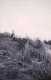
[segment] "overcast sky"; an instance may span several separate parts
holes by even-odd
[[[6,32],[4,31],[11,32],[12,32],[13,28],[15,32],[15,33],[20,36],[24,36],[23,37],[26,35],[27,35],[32,38],[34,39],[34,37],[38,37],[43,40],[44,39],[48,39],[46,40],[51,39],[51,0],[0,0],[0,26],[1,32]]]

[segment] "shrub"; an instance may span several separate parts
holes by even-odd
[[[50,41],[49,39],[48,44],[51,45],[51,40]]]
[[[19,50],[21,50],[25,49],[25,45],[27,41],[25,38],[21,38],[23,39],[19,38],[17,39],[18,45]]]
[[[47,44],[47,42],[48,41],[44,40],[44,43]]]
[[[42,42],[38,39],[37,38],[35,42],[34,40],[34,47],[36,48],[40,48],[42,46]]]
[[[47,44],[51,45],[51,40],[48,41],[44,40],[44,43]]]

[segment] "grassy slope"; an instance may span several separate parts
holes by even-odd
[[[25,39],[27,40],[25,44],[24,43],[24,48],[22,48],[23,41],[20,37],[20,43],[19,40],[19,38],[17,38],[18,40],[16,41],[13,40],[10,36],[10,34],[7,34],[7,35],[3,33],[0,33],[0,79],[12,79],[16,80],[14,79],[23,80],[35,80],[42,77],[46,77],[48,74],[51,68],[51,61],[50,63],[51,58],[50,54],[46,52],[46,48],[45,44],[40,41],[40,42],[39,44],[38,40],[34,41],[30,39]],[[21,48],[20,50],[20,46],[21,44]]]

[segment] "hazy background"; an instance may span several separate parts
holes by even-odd
[[[47,39],[47,40],[51,39],[51,0],[0,0],[0,31],[2,32],[9,31],[7,32],[12,32],[13,29],[17,35],[25,37],[23,36],[27,35],[32,38],[34,39],[34,37],[38,37],[43,40],[43,39]]]

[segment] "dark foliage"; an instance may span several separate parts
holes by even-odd
[[[47,43],[47,44],[51,45],[51,41],[50,39]]]
[[[7,80],[8,78],[8,80],[12,79],[13,80],[14,79],[15,80],[19,79],[17,80],[34,80],[41,79],[39,80],[43,79],[44,80],[45,77],[47,77],[47,79],[50,79],[46,76],[49,76],[47,75],[50,71],[51,73],[51,56],[48,56],[45,49],[47,49],[43,46],[44,44],[41,40],[37,39],[35,41],[31,39],[27,38],[17,38],[12,36],[12,38],[10,34],[10,36],[3,34],[2,35],[0,34],[1,39],[0,40],[0,79],[5,80],[3,79]],[[47,43],[51,44],[51,40],[50,42]]]
[[[51,40],[47,41],[45,39],[44,43],[47,44],[51,45]]]
[[[48,43],[45,39],[44,42],[46,45]]]
[[[19,50],[21,50],[25,49],[25,45],[27,42],[28,41],[24,38],[20,39],[22,38],[19,38],[17,39],[18,45]]]

